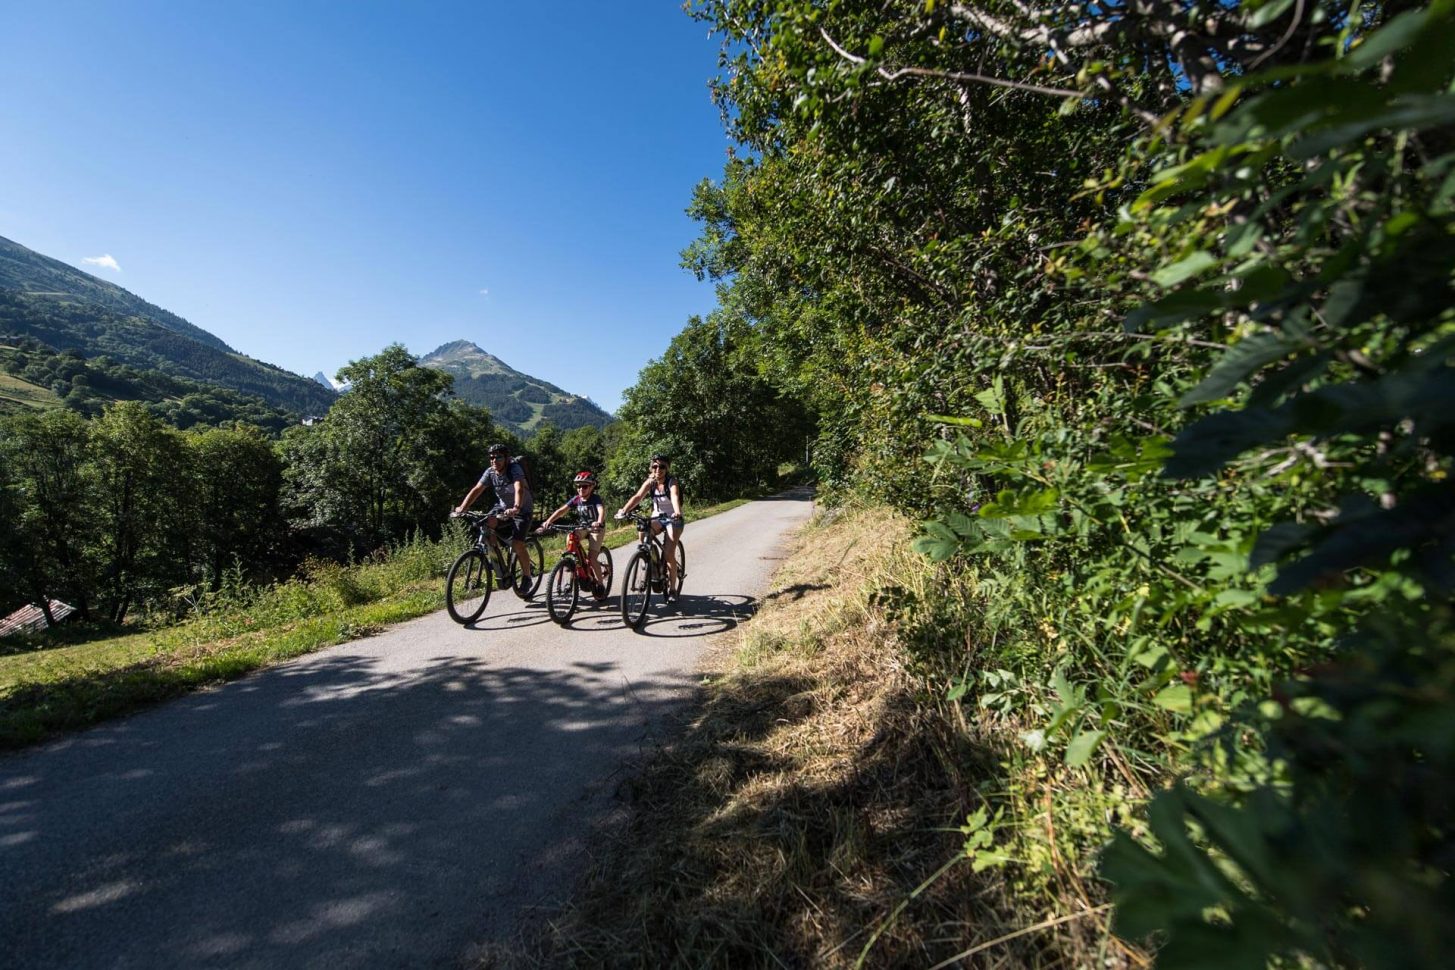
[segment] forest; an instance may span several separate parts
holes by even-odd
[[[1455,547],[1449,420],[1455,323],[1455,3],[1298,2],[1078,4],[697,0],[689,8],[723,40],[716,94],[738,148],[720,179],[700,185],[692,205],[704,231],[684,256],[696,273],[720,281],[719,327],[750,334],[773,386],[804,400],[817,425],[813,461],[827,497],[888,503],[924,522],[913,546],[934,564],[927,578],[879,594],[908,658],[941,698],[925,707],[948,726],[970,718],[994,768],[964,808],[965,859],[1013,887],[1010,926],[1051,923],[1021,950],[1024,961],[1182,966],[1439,965],[1455,937],[1451,857],[1455,650],[1450,613]]]

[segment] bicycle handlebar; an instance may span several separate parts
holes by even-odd
[[[589,531],[596,527],[591,524],[557,522],[547,526],[543,525],[536,529],[537,532],[548,531],[561,534],[565,534],[576,531]]]

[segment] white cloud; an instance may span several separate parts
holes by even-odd
[[[121,268],[115,258],[109,254],[105,254],[97,257],[87,257],[82,259],[83,263],[113,270],[117,272],[121,272]]]
[[[481,296],[489,296],[489,289],[483,288],[478,291]]]

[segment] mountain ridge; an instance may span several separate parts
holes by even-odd
[[[270,404],[301,415],[324,413],[338,395],[307,378],[238,352],[215,335],[125,289],[0,236],[0,334],[34,338],[58,351],[74,350],[85,357],[105,356],[138,368],[154,370],[261,397]]]

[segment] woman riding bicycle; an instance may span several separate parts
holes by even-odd
[[[635,508],[644,497],[651,496],[654,518],[651,525],[654,534],[666,533],[663,554],[668,570],[668,584],[665,598],[670,603],[678,586],[676,547],[684,528],[681,487],[675,476],[670,475],[670,460],[666,455],[656,454],[651,457],[650,474],[639,489],[617,512],[616,517],[622,518]]]
[[[597,478],[594,472],[583,469],[575,475],[573,481],[577,494],[551,514],[536,530],[536,534],[542,534],[561,517],[574,511],[581,530],[587,533],[589,555],[593,563],[599,562],[605,527],[605,505],[596,493]],[[597,589],[592,592],[599,599],[605,596],[605,589]]]

